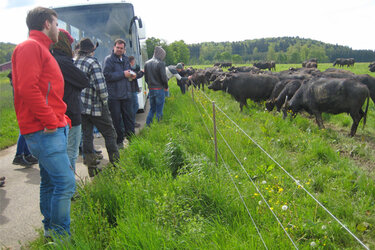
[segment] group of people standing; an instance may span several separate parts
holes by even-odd
[[[40,187],[40,207],[43,217],[44,233],[45,237],[58,236],[64,237],[70,235],[70,202],[75,190],[75,163],[79,154],[79,146],[82,137],[84,164],[88,166],[89,176],[94,176],[99,170],[97,166],[98,160],[93,143],[93,130],[95,126],[103,136],[110,161],[115,167],[119,157],[119,148],[123,148],[125,138],[130,141],[135,133],[135,116],[138,109],[138,95],[139,89],[137,79],[144,75],[149,88],[150,110],[145,124],[150,125],[155,114],[159,121],[162,117],[165,96],[168,90],[168,79],[174,76],[179,80],[187,80],[187,77],[182,77],[178,74],[183,68],[182,64],[166,67],[163,61],[167,53],[160,47],[156,47],[153,58],[146,62],[144,72],[136,66],[134,57],[125,56],[126,42],[121,39],[115,40],[112,53],[106,57],[102,68],[94,54],[99,44],[95,44],[88,38],[84,38],[79,41],[76,52],[72,51],[73,38],[68,31],[58,28],[56,11],[48,8],[38,7],[29,11],[26,20],[29,31],[29,38],[15,47],[12,57],[12,75],[15,109],[20,131],[30,153],[39,163],[41,180]],[[3,185],[5,179],[1,179]]]

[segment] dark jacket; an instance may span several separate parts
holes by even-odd
[[[156,46],[154,52],[154,57],[149,60],[145,63],[145,81],[147,82],[148,86],[149,89],[158,88],[163,88],[167,89],[168,87],[168,79],[166,73],[166,67],[164,62],[162,61],[165,57],[165,52],[160,46]]]
[[[128,99],[132,98],[131,89],[131,85],[128,79],[125,77],[124,72],[125,70],[129,70],[131,69],[129,61],[127,56],[123,55],[122,60],[114,54],[112,50],[112,54],[107,56],[104,61],[104,66],[103,73],[107,84],[108,94],[108,99],[121,100]]]
[[[135,68],[132,68],[132,72],[133,70],[136,74],[136,78],[131,81],[131,84],[132,92],[139,92],[140,90],[139,88],[137,79],[141,78],[141,76],[142,78],[144,74],[145,73],[140,70],[140,66],[139,65],[135,65]]]
[[[72,126],[76,126],[81,124],[81,102],[80,98],[82,89],[89,87],[89,81],[85,73],[83,72],[74,65],[72,58],[60,50],[54,48],[53,55],[58,63],[64,78],[64,94],[63,99],[67,106],[66,114],[71,120]]]

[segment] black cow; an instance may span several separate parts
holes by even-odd
[[[260,69],[267,69],[271,71],[271,69],[275,69],[275,63],[269,62],[257,62],[252,65]]]
[[[305,81],[297,91],[291,100],[286,103],[285,110],[290,110],[295,114],[302,110],[315,115],[317,124],[320,128],[324,128],[323,122],[321,114],[322,112],[334,114],[344,113],[349,113],[353,119],[353,123],[351,129],[350,136],[354,136],[356,132],[359,123],[363,116],[364,119],[364,124],[365,126],[370,94],[369,92],[368,87],[356,80],[352,79],[326,78],[319,78],[317,79],[313,79],[309,81]],[[362,107],[366,99],[367,97],[367,105],[364,113]]]
[[[225,68],[232,67],[232,63],[230,62],[224,62],[220,63],[219,67],[221,68]]]
[[[333,66],[338,65],[341,67],[345,66],[346,65],[347,67],[352,66],[354,66],[355,61],[354,58],[338,58],[334,61]]]
[[[369,67],[368,65],[370,72],[375,72],[375,62],[371,62],[373,63],[370,63]]]
[[[208,88],[215,91],[220,90],[227,92],[233,96],[240,104],[240,110],[243,111],[243,106],[247,106],[247,98],[257,102],[267,100],[270,96],[274,87],[279,80],[277,77],[269,75],[259,75],[247,73],[231,73],[222,77],[217,78]]]
[[[279,112],[281,108],[286,101],[291,100],[297,90],[298,90],[302,83],[302,81],[297,79],[293,79],[291,80],[287,80],[285,81],[286,83],[282,90],[279,92],[278,96],[274,99],[272,99],[266,103],[266,107],[268,111],[272,111],[275,105],[276,107],[278,112]],[[283,112],[283,117],[285,118],[287,114],[284,109]]]

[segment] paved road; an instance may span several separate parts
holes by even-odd
[[[16,145],[15,145],[0,152],[0,176],[6,176],[6,185],[0,188],[0,249],[20,249],[22,245],[35,239],[38,235],[36,230],[42,228],[42,217],[39,208],[39,188],[40,178],[38,165],[35,165],[31,168],[25,168],[12,164],[13,159],[16,151]],[[77,174],[76,179],[89,179],[87,169],[82,163],[82,157],[80,156],[76,164]],[[103,151],[104,158],[100,165],[102,166],[108,163],[108,157],[103,138],[95,138],[94,142],[95,148]],[[136,118],[137,122],[141,124],[141,128],[136,128],[136,135],[144,126],[148,109],[148,105],[145,113],[139,113]]]

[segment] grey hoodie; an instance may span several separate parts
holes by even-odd
[[[145,70],[145,81],[147,82],[149,89],[160,89],[162,88],[167,89],[168,87],[168,79],[166,73],[165,67],[165,63],[163,61],[166,55],[166,54],[165,50],[161,47],[160,46],[156,46],[154,50],[154,54],[153,58],[152,58],[145,63],[144,72]]]

